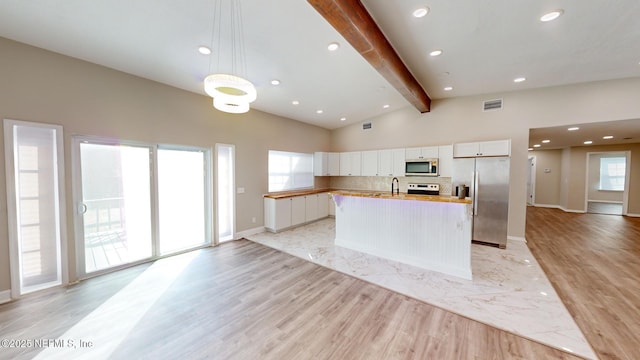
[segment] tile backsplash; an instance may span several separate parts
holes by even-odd
[[[391,191],[391,184],[393,177],[375,176],[338,176],[336,177],[330,177],[329,184],[330,188],[338,189],[361,190],[386,191]],[[400,192],[407,192],[408,183],[429,184],[440,184],[440,195],[451,195],[452,191],[451,178],[447,177],[398,177],[400,188]]]

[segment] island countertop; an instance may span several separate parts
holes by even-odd
[[[357,190],[332,190],[328,192],[333,195],[337,195],[359,197],[374,198],[396,200],[413,200],[420,201],[443,202],[451,203],[472,204],[471,200],[467,198],[461,199],[452,196],[438,195],[424,195],[401,193],[392,195],[390,191],[379,191]]]

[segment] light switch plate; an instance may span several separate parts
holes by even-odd
[[[243,187],[238,187],[237,189],[237,193],[240,194],[245,193],[245,188]]]

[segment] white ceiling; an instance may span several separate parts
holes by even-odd
[[[573,0],[454,0],[362,0],[365,5],[404,61],[432,99],[517,90],[600,80],[640,76],[640,0],[597,1]],[[193,0],[186,2],[163,0],[0,0],[0,36],[92,62],[204,95],[202,79],[216,69],[216,62],[197,52],[198,45],[211,45],[215,0]],[[242,0],[246,62],[246,77],[256,85],[259,97],[251,106],[256,109],[331,129],[358,122],[397,108],[409,106],[408,102],[380,75],[304,0]],[[554,22],[543,23],[538,20],[543,13],[558,8],[564,9],[564,15]],[[430,13],[422,19],[412,18],[414,8],[429,5]],[[342,43],[338,52],[327,52],[327,44],[334,41]],[[443,55],[433,58],[427,54],[433,49],[443,49]],[[513,78],[525,76],[527,81],[515,84]],[[270,86],[271,79],[280,79],[281,86]],[[444,92],[443,86],[454,86],[454,91]],[[300,101],[299,106],[292,105],[292,100]]]

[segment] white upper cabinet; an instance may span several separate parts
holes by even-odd
[[[510,156],[510,140],[498,140],[496,141],[492,141],[469,143],[462,143],[454,144],[453,149],[453,157],[472,157],[495,156]]]
[[[374,150],[372,151],[363,151],[361,154],[362,158],[361,175],[364,176],[378,176],[379,174],[378,170],[379,160],[379,151]]]
[[[339,176],[361,176],[361,152],[344,152],[340,154]]]
[[[446,145],[444,146],[439,146],[439,177],[452,177],[453,161],[453,145]]]
[[[314,176],[335,176],[339,175],[339,153],[315,152],[314,155]]]
[[[405,149],[391,149],[389,150],[381,150],[379,153],[379,174],[382,176],[405,176]]]
[[[409,148],[405,149],[405,159],[409,160],[412,159],[427,159],[432,158],[437,159],[439,156],[439,146],[434,146],[432,147],[427,147]]]

